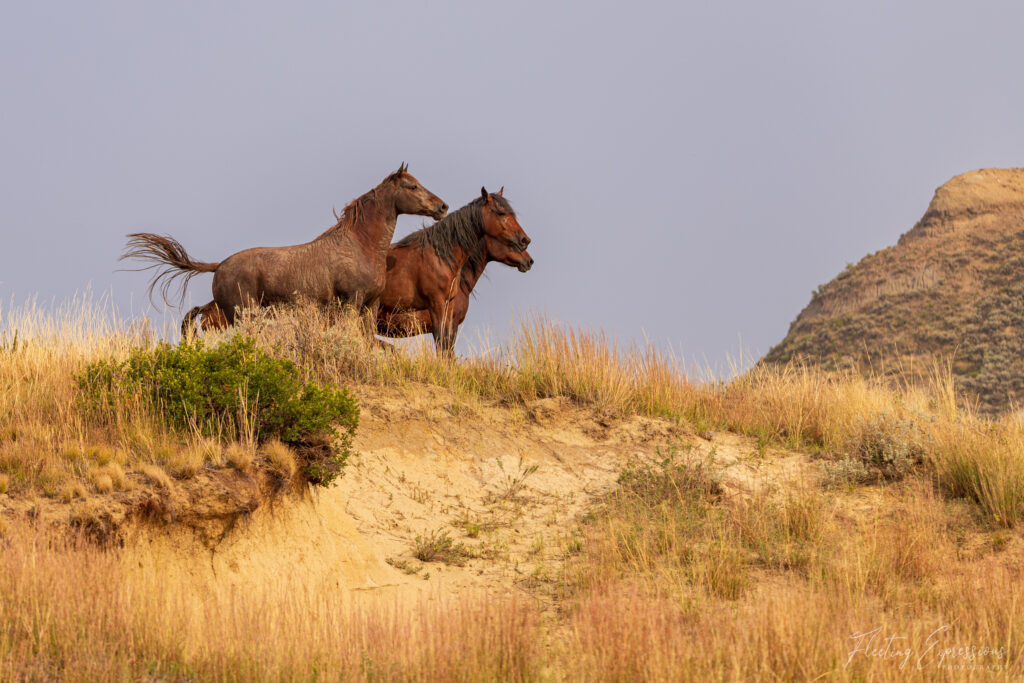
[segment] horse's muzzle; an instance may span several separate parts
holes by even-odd
[[[442,203],[441,207],[431,215],[434,220],[439,220],[443,218],[447,215],[448,209],[448,204]]]
[[[517,269],[521,272],[525,273],[531,269],[534,263],[532,256],[527,256],[526,260],[521,262],[517,265]]]

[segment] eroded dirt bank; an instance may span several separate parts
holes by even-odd
[[[357,594],[391,595],[405,592],[526,589],[555,572],[580,518],[614,485],[624,465],[676,453],[681,457],[713,457],[724,469],[726,486],[741,495],[763,485],[816,478],[817,469],[806,455],[781,452],[759,453],[753,440],[723,433],[697,437],[687,426],[658,418],[604,416],[561,399],[545,399],[521,408],[467,404],[443,389],[418,386],[401,392],[376,389],[360,391],[362,413],[354,457],[338,485],[306,497],[286,496],[237,516],[229,525],[213,519],[209,525],[141,522],[124,534],[126,562],[157,571],[183,573],[190,579],[240,587],[302,584],[331,586]],[[440,547],[449,561],[422,561],[415,556]]]

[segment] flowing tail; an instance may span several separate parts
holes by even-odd
[[[128,234],[129,239],[125,250],[120,259],[141,259],[155,262],[150,265],[131,270],[141,271],[156,268],[161,268],[152,278],[147,291],[152,302],[154,290],[158,287],[161,296],[167,305],[171,306],[168,296],[177,278],[183,277],[178,305],[184,301],[185,290],[191,278],[198,274],[215,271],[221,262],[210,263],[194,261],[179,242],[169,236],[163,236],[147,233]]]

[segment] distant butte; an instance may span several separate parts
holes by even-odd
[[[994,415],[1020,405],[1024,398],[1024,169],[982,169],[957,176],[938,188],[922,219],[893,246],[868,255],[819,288],[791,326],[786,337],[767,354],[762,363],[783,363],[795,359],[832,368],[853,368],[867,374],[901,375],[912,381],[924,381],[930,374],[934,357],[950,360],[960,388],[977,401],[980,410]]]

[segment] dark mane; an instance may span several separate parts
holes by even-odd
[[[413,246],[424,248],[429,246],[444,262],[453,267],[457,267],[453,253],[454,247],[461,247],[469,256],[465,264],[471,272],[483,265],[486,258],[486,250],[483,246],[483,233],[482,210],[485,201],[483,197],[479,197],[434,224],[411,233],[392,246],[399,248]],[[510,205],[501,195],[490,194],[496,210],[501,213],[515,214]]]

